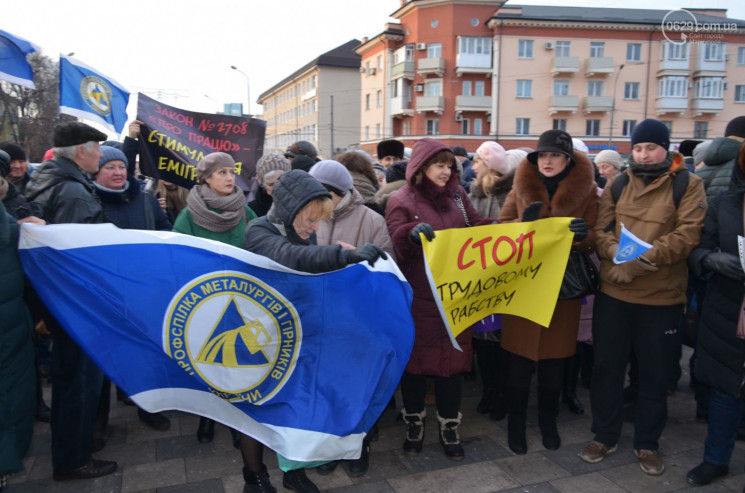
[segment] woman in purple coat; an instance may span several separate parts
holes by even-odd
[[[416,142],[406,169],[406,184],[388,199],[385,218],[394,246],[399,266],[411,285],[414,295],[412,310],[416,330],[414,348],[401,382],[404,405],[403,415],[406,426],[406,439],[403,446],[406,455],[416,455],[421,451],[424,435],[426,378],[434,378],[437,414],[440,430],[440,441],[449,459],[460,460],[464,457],[457,430],[462,418],[460,411],[461,395],[461,374],[470,371],[472,362],[471,330],[464,331],[456,338],[463,352],[453,347],[430,288],[425,271],[420,232],[430,241],[435,237],[435,230],[458,228],[490,222],[483,219],[473,206],[462,186],[454,154],[446,145],[434,139],[426,138]]]

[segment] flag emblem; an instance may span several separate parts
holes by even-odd
[[[172,299],[167,311],[164,326],[164,350],[187,373],[203,380],[213,393],[231,402],[244,401],[254,404],[265,403],[280,390],[294,370],[301,343],[301,323],[294,306],[276,291],[258,279],[244,273],[232,271],[220,271],[203,275],[186,284]]]
[[[102,116],[107,117],[111,116],[112,104],[112,92],[111,88],[107,82],[101,78],[96,76],[87,76],[82,78],[80,86],[80,90],[81,96],[87,105],[94,111]]]

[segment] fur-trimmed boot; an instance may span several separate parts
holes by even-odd
[[[464,459],[464,450],[461,444],[458,433],[458,428],[462,419],[462,413],[459,412],[457,418],[443,418],[437,413],[437,419],[439,423],[439,439],[444,449],[446,455],[450,460],[458,461]]]
[[[419,413],[409,413],[403,408],[402,414],[406,427],[406,436],[403,448],[406,455],[411,456],[417,455],[421,452],[423,443],[425,428],[426,409]]]

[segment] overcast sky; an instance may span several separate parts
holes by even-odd
[[[95,2],[79,0],[20,0],[3,4],[0,28],[37,44],[45,55],[57,59],[60,53],[75,53],[74,57],[120,83],[132,93],[142,92],[165,103],[195,111],[213,112],[221,109],[225,102],[246,102],[249,90],[245,77],[229,67],[233,64],[248,75],[252,113],[258,113],[260,109],[255,102],[260,94],[319,55],[352,39],[374,36],[382,31],[391,14],[400,6],[400,0],[178,0],[99,0]],[[675,9],[695,6],[727,9],[730,18],[745,19],[745,0],[698,0],[684,3],[674,0],[570,0],[510,0],[515,4],[590,6],[594,7]],[[131,103],[129,113],[135,114]]]

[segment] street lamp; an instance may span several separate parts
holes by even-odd
[[[610,124],[608,144],[608,148],[612,149],[613,128],[614,124],[614,116],[615,110],[616,94],[618,79],[621,71],[624,67],[624,64],[621,64],[617,73],[615,77],[613,90],[612,101],[612,105],[610,119]]]
[[[250,104],[251,99],[250,96],[250,84],[248,75],[244,72],[239,69],[234,65],[231,65],[231,69],[235,70],[240,73],[244,76],[246,77],[247,89],[247,95],[248,101],[247,110],[246,112],[249,117],[251,115]]]
[[[215,103],[215,104],[218,109],[218,112],[220,107],[218,102],[213,98],[207,94],[204,94],[204,97],[210,100]]]

